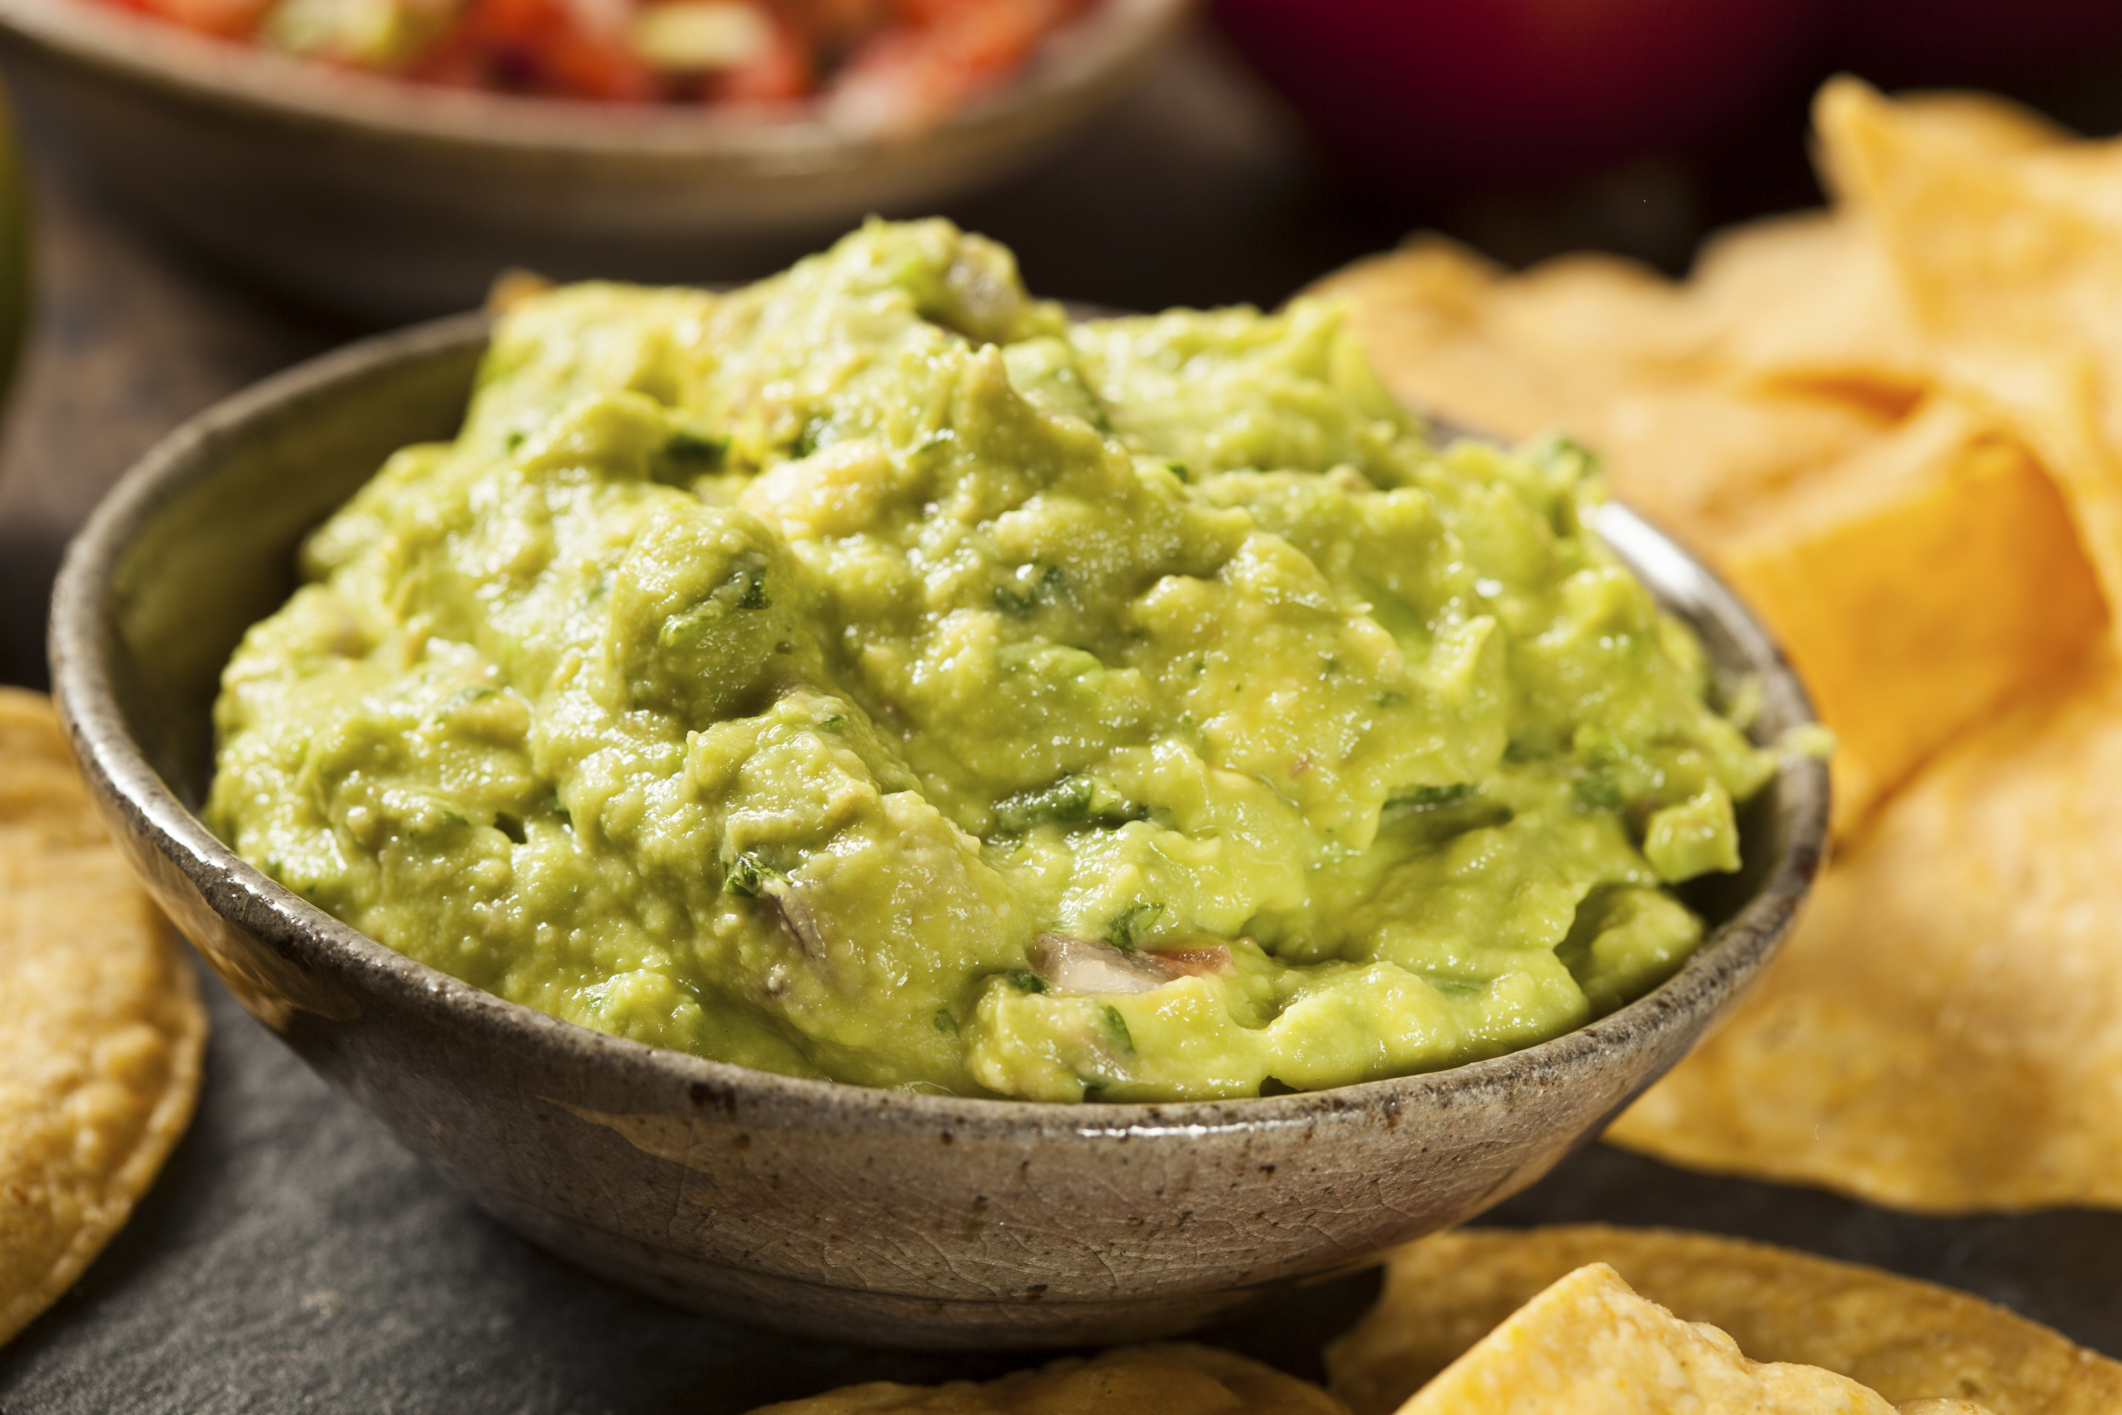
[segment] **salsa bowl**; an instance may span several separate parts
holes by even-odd
[[[0,0],[0,56],[24,112],[120,207],[250,281],[374,327],[476,306],[499,271],[514,266],[559,279],[610,276],[658,282],[728,281],[768,273],[870,214],[911,214],[1037,159],[1131,85],[1186,20],[1193,0],[1108,0],[1051,37],[1010,82],[928,130],[904,136],[859,133],[817,117],[757,118],[672,105],[572,101],[420,86],[228,43],[94,0]]]
[[[492,996],[386,948],[275,883],[238,857],[196,818],[211,775],[211,710],[222,667],[243,631],[291,592],[297,543],[402,444],[453,436],[487,337],[483,320],[463,316],[368,340],[278,376],[208,411],[160,444],[118,485],[71,547],[55,593],[50,641],[55,695],[90,789],[139,875],[235,996],[296,1053],[491,1212],[540,1243],[612,1278],[700,1310],[836,1339],[924,1347],[1058,1346],[1173,1335],[1282,1285],[1356,1268],[1385,1248],[1468,1218],[1536,1181],[1669,1068],[1770,959],[1822,861],[1829,794],[1822,761],[1786,751],[1776,777],[1740,814],[1746,867],[1683,890],[1711,930],[1689,963],[1650,995],[1553,1040],[1473,1065],[1324,1091],[1188,1104],[1038,1104],[883,1091],[759,1072],[603,1035]],[[1804,692],[1769,638],[1721,586],[1673,544],[1624,510],[1607,508],[1600,528],[1666,606],[1699,633],[1725,687],[1758,686],[1757,741],[1774,742],[1813,720]]]

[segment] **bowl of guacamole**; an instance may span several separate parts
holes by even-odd
[[[917,1344],[1081,1342],[1178,1330],[1268,1284],[1329,1270],[1473,1212],[1530,1182],[1668,1065],[1768,956],[1819,861],[1825,772],[1775,745],[1811,722],[1802,691],[1746,613],[1673,545],[1602,498],[1592,456],[1562,438],[1516,449],[1435,437],[1386,398],[1330,303],[1081,320],[1027,293],[1006,250],[940,222],[872,223],[779,276],[727,294],[591,283],[352,348],[217,408],[147,458],[77,542],[55,608],[55,674],[85,761],[167,908],[251,1009],[495,1212],[563,1252],[675,1298],[831,1335]]]

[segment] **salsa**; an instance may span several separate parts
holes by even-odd
[[[424,83],[548,97],[702,105],[766,118],[811,110],[850,130],[891,135],[923,130],[1008,80],[1053,32],[1093,8],[1098,0],[102,0],[200,31],[292,56]]]

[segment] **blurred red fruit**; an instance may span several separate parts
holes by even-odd
[[[1718,133],[1797,75],[1821,8],[1817,0],[1216,0],[1215,16],[1232,41],[1351,169],[1389,182],[1538,179],[1559,176],[1632,153],[1689,148]]]

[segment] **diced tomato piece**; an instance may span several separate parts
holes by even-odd
[[[1083,0],[901,0],[904,23],[878,34],[852,58],[836,86],[848,96],[842,108],[859,115],[860,120],[887,131],[914,131],[930,125],[1007,78],[1049,32],[1083,7]]]
[[[814,81],[810,51],[786,21],[777,16],[769,16],[774,38],[766,50],[758,57],[726,73],[712,89],[716,101],[737,104],[769,104],[789,102],[803,97],[813,91]]]

